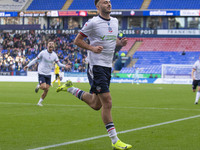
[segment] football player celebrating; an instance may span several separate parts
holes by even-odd
[[[51,76],[52,66],[55,62],[56,63],[61,67],[65,67],[67,68],[68,66],[61,63],[59,61],[57,54],[53,51],[54,49],[54,41],[49,41],[46,49],[40,52],[36,58],[32,60],[29,64],[24,67],[24,71],[25,70],[32,65],[39,61],[38,70],[38,77],[39,83],[36,88],[35,91],[37,93],[39,89],[43,90],[43,92],[40,98],[38,103],[36,104],[39,106],[43,106],[42,103],[45,98],[47,95],[49,88],[51,84]]]
[[[118,138],[116,130],[113,121],[111,113],[112,104],[112,100],[109,88],[110,84],[112,63],[114,52],[116,46],[125,46],[127,43],[127,39],[122,37],[120,41],[117,37],[118,35],[118,20],[110,16],[111,10],[111,4],[110,0],[95,0],[95,4],[99,12],[99,16],[94,17],[87,22],[86,22],[84,26],[79,33],[74,41],[76,45],[84,49],[88,49],[88,77],[91,88],[90,93],[86,92],[74,87],[73,86],[71,81],[66,82],[65,84],[57,88],[57,92],[62,91],[67,91],[71,93],[89,105],[92,109],[97,110],[101,110],[101,115],[109,136],[112,142],[112,147],[119,150],[130,149],[132,146],[123,142]],[[88,37],[90,44],[87,44],[84,40],[85,37]]]

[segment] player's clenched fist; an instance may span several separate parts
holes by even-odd
[[[100,52],[104,49],[103,48],[102,46],[96,46],[94,47],[93,47],[92,51],[95,53],[102,53]]]

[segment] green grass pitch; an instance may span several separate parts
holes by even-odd
[[[97,136],[107,135],[106,129],[101,119],[101,111],[95,111],[90,108],[83,102],[72,96],[71,94],[62,92],[58,93],[55,92],[57,83],[55,83],[53,88],[50,88],[48,95],[43,103],[43,107],[36,106],[42,91],[34,94],[34,89],[37,83],[5,82],[0,82],[0,150],[18,150],[39,149],[46,146],[53,146],[50,148],[43,148],[49,150],[112,150],[111,142],[108,136],[99,137]],[[117,132],[119,132],[118,137],[125,142],[133,145],[134,150],[200,150],[200,115],[200,105],[194,105],[194,102],[196,94],[192,92],[191,85],[170,85],[142,84],[138,85],[134,84],[122,84],[112,83],[110,88],[113,102],[112,115]],[[74,85],[88,92],[89,88],[89,83],[75,83]],[[86,139],[91,138],[85,141],[77,141]],[[128,131],[123,134],[122,131]],[[55,144],[66,143],[62,145]],[[189,117],[195,116],[194,119]]]

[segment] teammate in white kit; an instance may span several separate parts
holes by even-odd
[[[130,149],[132,146],[123,142],[119,140],[112,118],[111,111],[112,104],[112,100],[109,88],[110,84],[112,63],[114,52],[116,46],[125,46],[127,43],[127,39],[123,37],[120,41],[117,37],[118,33],[118,20],[110,16],[111,8],[111,4],[110,0],[95,0],[95,4],[99,12],[99,16],[94,17],[85,23],[84,27],[81,30],[74,41],[76,45],[84,49],[88,49],[88,57],[87,55],[88,63],[88,77],[91,88],[90,93],[86,92],[74,87],[73,86],[71,81],[68,81],[63,85],[57,88],[57,92],[62,91],[67,91],[71,93],[89,105],[92,109],[97,110],[101,110],[102,119],[104,123],[107,130],[108,134],[111,139],[113,148],[121,150],[122,149]],[[84,38],[88,37],[89,41],[90,41],[90,45],[85,42]]]
[[[197,105],[200,97],[200,54],[199,56],[199,60],[197,60],[193,66],[192,72],[192,76],[193,82],[192,84],[193,92],[195,92],[198,85],[198,91],[196,93],[195,105],[196,103]]]
[[[47,47],[47,49],[40,52],[37,57],[30,62],[29,63],[29,64],[24,67],[24,71],[25,70],[32,65],[39,61],[38,70],[38,75],[39,83],[36,88],[35,90],[36,94],[40,88],[41,90],[45,91],[43,92],[37,105],[39,106],[43,106],[42,103],[42,102],[45,98],[48,92],[49,88],[51,84],[51,75],[52,67],[55,61],[60,67],[66,67],[67,69],[67,65],[60,63],[57,55],[53,50],[54,50],[54,43],[53,41],[49,41]]]

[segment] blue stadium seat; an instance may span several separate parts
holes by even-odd
[[[66,1],[67,0],[56,0],[58,1],[52,0],[33,0],[31,4],[30,5],[27,10],[61,10],[64,5]]]
[[[135,67],[142,68],[140,71],[140,73],[157,74],[161,74],[161,70],[162,64],[190,64],[190,65],[194,64],[195,61],[198,60],[199,52],[187,52],[184,56],[179,53],[181,52],[174,52],[156,51],[137,51],[133,56],[133,58],[137,58],[138,59],[135,65]],[[121,68],[123,69],[119,72],[122,73],[134,73],[134,69],[132,68]],[[177,74],[184,74],[192,71],[191,70],[185,69],[182,70],[177,72]]]
[[[115,0],[111,1],[112,4],[112,8],[113,10],[118,9],[118,10],[125,9],[140,9],[143,2],[143,0],[125,0],[127,1],[119,0]],[[68,10],[96,10],[96,5],[95,7],[94,1],[88,0],[74,0]]]

